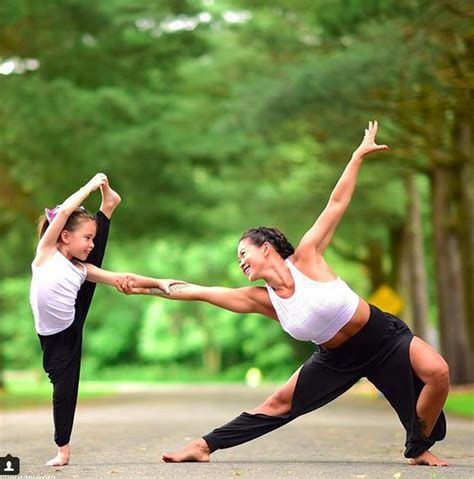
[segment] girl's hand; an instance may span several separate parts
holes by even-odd
[[[127,275],[122,278],[117,279],[115,282],[116,289],[120,292],[130,295],[131,294],[150,294],[150,289],[157,289],[162,290],[165,295],[170,296],[172,295],[174,289],[178,289],[179,287],[187,284],[186,282],[178,280],[170,279],[162,279],[154,280],[154,284],[147,287],[135,287],[135,277]]]
[[[117,281],[116,284],[116,288],[118,291],[128,295],[150,295],[151,293],[150,288],[136,287],[129,283],[128,285],[124,285],[124,284]]]
[[[365,129],[365,135],[359,147],[355,150],[354,154],[362,157],[372,152],[388,150],[388,145],[377,145],[375,142],[375,137],[377,132],[378,126],[377,121],[372,122],[370,121],[367,129]]]
[[[97,173],[85,186],[89,192],[90,193],[108,184],[108,180],[107,176],[103,173]]]
[[[119,278],[115,280],[115,286],[118,291],[125,294],[145,294],[147,288],[134,288],[134,278],[127,275],[125,277]],[[137,291],[142,290],[144,291]]]

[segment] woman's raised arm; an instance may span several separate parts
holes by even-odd
[[[378,145],[374,142],[378,126],[376,121],[370,122],[360,146],[356,149],[334,189],[325,208],[314,224],[303,237],[294,253],[299,257],[311,254],[322,254],[329,244],[339,223],[351,200],[356,184],[357,178],[364,156],[372,152],[388,150],[388,145]]]

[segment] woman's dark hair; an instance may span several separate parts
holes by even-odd
[[[79,227],[81,223],[87,220],[92,220],[98,225],[96,218],[87,210],[82,207],[73,211],[69,217],[63,229],[71,232],[75,230]],[[41,215],[38,221],[38,237],[39,239],[43,236],[47,229],[49,225],[46,215]]]
[[[278,229],[265,227],[259,227],[247,230],[242,236],[239,241],[249,238],[255,245],[260,246],[266,242],[270,243],[284,260],[294,253],[294,249],[285,236]]]

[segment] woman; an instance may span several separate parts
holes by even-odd
[[[129,294],[153,294],[180,300],[201,300],[238,313],[259,313],[280,322],[283,329],[296,339],[304,341],[310,340],[319,345],[320,352],[316,353],[297,370],[286,384],[255,409],[243,413],[227,424],[213,431],[174,454],[165,453],[162,458],[165,462],[208,461],[211,453],[217,450],[238,445],[278,428],[299,416],[322,406],[344,393],[362,377],[367,377],[384,395],[396,411],[406,431],[405,457],[410,458],[410,463],[444,466],[448,463],[436,457],[428,449],[437,441],[446,437],[446,423],[442,409],[448,393],[449,375],[447,364],[437,352],[419,338],[415,337],[401,320],[370,305],[350,289],[332,270],[323,258],[323,253],[330,243],[336,228],[350,202],[363,158],[369,153],[386,150],[388,146],[375,144],[377,122],[370,122],[361,145],[357,148],[335,187],[323,212],[302,239],[295,250],[278,230],[263,227],[249,230],[242,237],[238,246],[238,259],[241,270],[251,282],[263,278],[266,287],[225,288],[200,286],[190,284],[174,286],[171,295],[164,295],[156,284],[131,278],[117,284],[118,289]]]

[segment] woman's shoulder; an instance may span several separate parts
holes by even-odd
[[[287,258],[291,265],[301,273],[314,281],[322,282],[334,280],[338,277],[323,257],[323,255],[315,251],[310,254],[303,254],[296,252],[291,256]]]
[[[323,265],[327,264],[324,259],[322,255],[316,252],[315,250],[310,252],[306,251],[301,251],[296,250],[291,256],[287,257],[285,261],[300,270],[313,269],[317,268]]]

